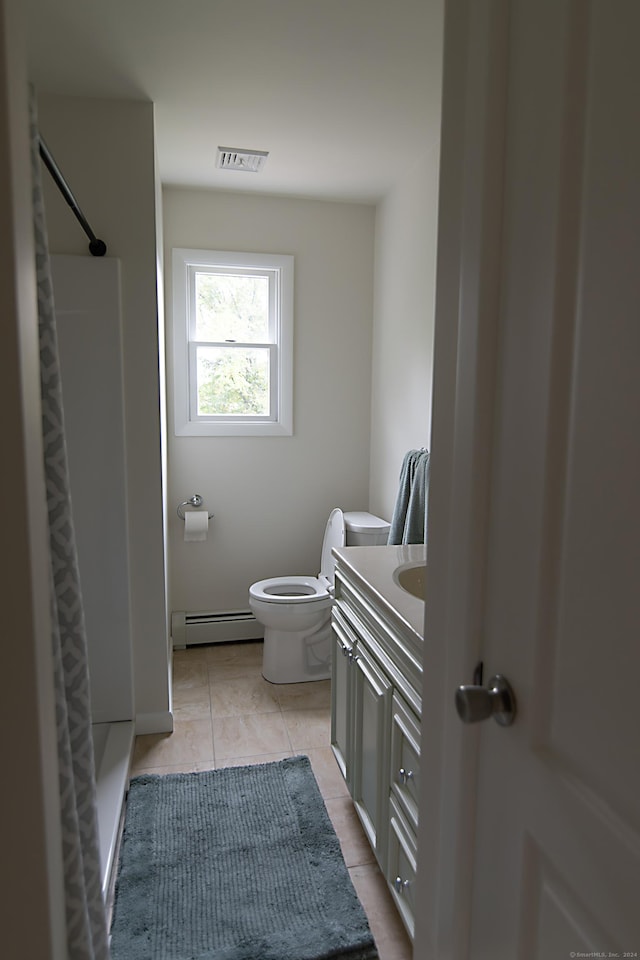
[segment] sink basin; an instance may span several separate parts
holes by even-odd
[[[397,585],[406,591],[419,599],[426,600],[426,564],[422,562],[405,563],[396,568],[393,573],[393,578]]]

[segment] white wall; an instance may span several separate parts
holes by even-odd
[[[233,437],[190,438],[173,436],[172,396],[169,388],[169,470],[171,607],[176,611],[247,609],[247,587],[257,579],[284,574],[317,574],[325,523],[332,506],[361,510],[368,507],[374,208],[370,206],[173,188],[164,189],[165,262],[170,263],[171,247],[183,247],[291,254],[295,257],[294,332],[294,435],[290,437],[241,438]],[[178,502],[199,492],[215,516],[207,542],[184,543],[184,526],[174,513]],[[167,318],[171,307],[171,279],[167,270]],[[167,343],[169,370],[172,356],[170,336]]]
[[[172,711],[173,662],[172,653],[172,641],[170,627],[170,592],[168,556],[169,552],[168,537],[169,526],[168,505],[168,473],[167,440],[168,432],[166,402],[166,368],[164,278],[163,213],[162,188],[158,168],[157,149],[154,153],[156,247],[156,287],[158,302],[158,360],[159,388],[161,401],[160,407],[161,482],[163,505],[163,527],[162,532],[164,567],[164,615],[167,626],[166,637],[166,650],[169,667],[169,707]]]
[[[376,218],[375,273],[375,302],[372,375],[370,509],[374,513],[388,518],[392,515],[403,456],[410,449],[430,445],[431,403],[433,364],[433,347],[438,179],[438,142],[433,146],[396,185],[378,206]]]
[[[148,732],[170,722],[163,544],[160,415],[161,404],[158,362],[158,308],[156,278],[155,164],[153,105],[147,102],[40,96],[39,101],[39,128],[96,235],[107,243],[108,255],[121,260],[124,378],[132,638],[134,650],[135,707],[141,725],[137,732]],[[44,170],[45,196],[51,253],[88,254],[88,242],[77,221]]]

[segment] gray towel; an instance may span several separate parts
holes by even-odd
[[[427,525],[427,499],[430,470],[430,454],[425,448],[410,451],[404,456],[400,475],[399,488],[388,538],[388,544],[407,544],[426,543]]]

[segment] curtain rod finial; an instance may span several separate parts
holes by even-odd
[[[90,252],[93,256],[100,257],[104,256],[107,251],[107,247],[105,242],[97,238],[92,240],[89,244],[89,248]]]

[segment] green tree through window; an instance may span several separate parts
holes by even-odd
[[[197,415],[268,416],[270,412],[269,370],[270,352],[268,347],[247,348],[244,344],[266,344],[269,340],[269,280],[263,276],[240,275],[197,272],[195,276],[196,308],[196,337],[198,341],[208,341],[217,346],[199,345],[197,349]]]
[[[269,415],[269,357],[267,351],[251,349],[229,349],[214,347],[200,347],[198,351],[198,415]]]
[[[196,273],[196,339],[222,341],[230,339],[248,342],[263,342],[269,339],[269,298],[268,279],[263,276],[241,276],[206,273]]]

